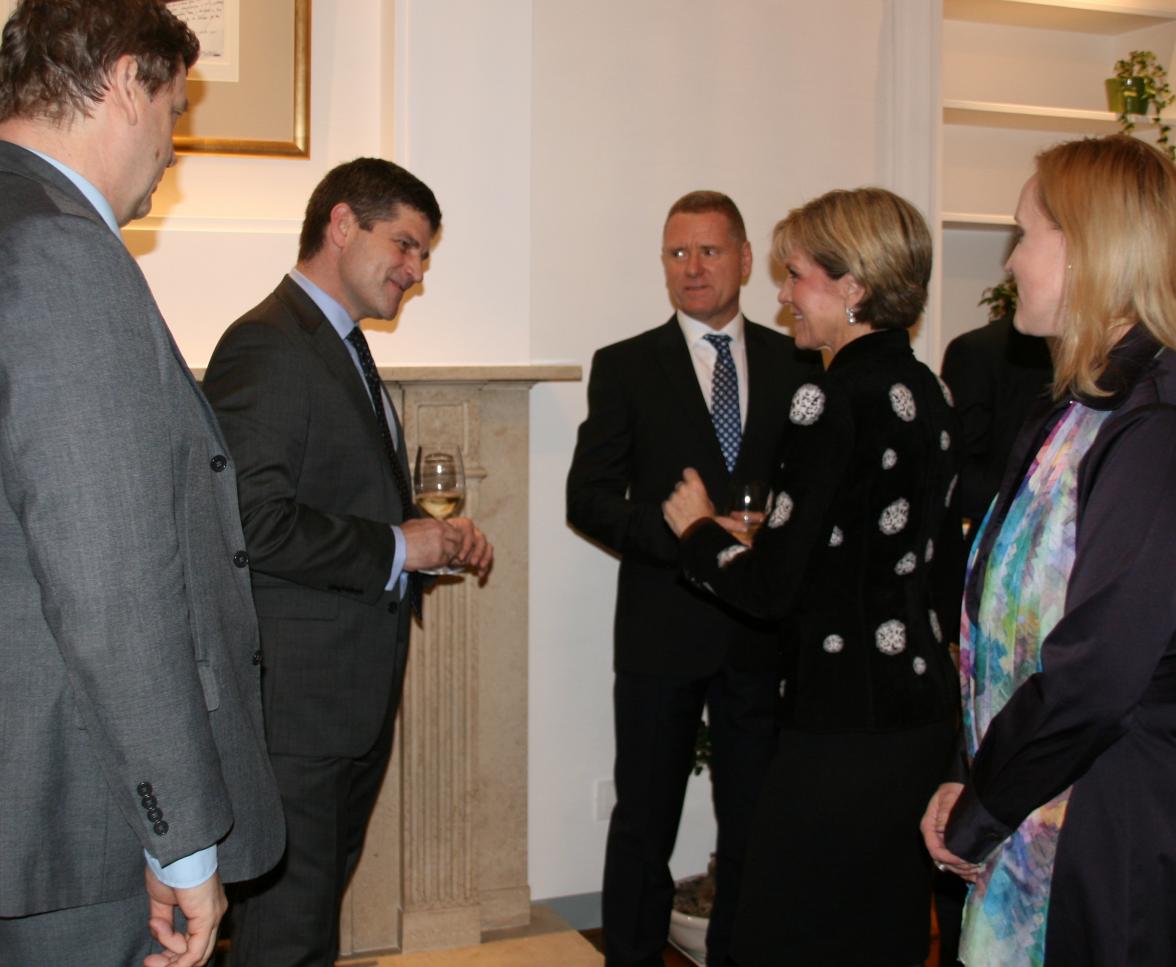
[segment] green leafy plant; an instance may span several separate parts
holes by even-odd
[[[988,307],[988,313],[989,321],[996,321],[1002,318],[1012,315],[1016,308],[1018,296],[1016,281],[1009,276],[1004,281],[982,291],[982,297],[976,305]]]
[[[1158,144],[1176,162],[1176,146],[1169,142],[1170,126],[1161,117],[1162,112],[1172,103],[1172,92],[1169,85],[1165,68],[1160,64],[1152,51],[1131,51],[1127,58],[1116,61],[1114,79],[1123,82],[1138,78],[1143,81],[1143,95],[1149,99],[1147,109],[1151,116],[1151,122],[1158,129]],[[1131,133],[1135,128],[1135,123],[1127,109],[1126,97],[1118,116],[1118,121],[1124,133]]]

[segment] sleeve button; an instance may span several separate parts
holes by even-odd
[[[161,819],[155,822],[153,826],[153,830],[156,835],[163,836],[168,832],[169,827],[166,821]]]
[[[136,787],[136,791],[141,797],[151,795],[153,790],[151,784],[147,782],[142,782]]]
[[[227,458],[221,454],[217,454],[210,460],[210,467],[214,472],[219,473],[226,469],[228,463]]]
[[[238,550],[233,556],[233,563],[239,568],[245,568],[249,563],[249,555],[243,550]]]

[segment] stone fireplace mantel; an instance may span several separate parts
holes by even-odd
[[[421,441],[455,441],[462,447],[467,480],[465,514],[475,520],[495,545],[495,565],[484,587],[471,578],[442,578],[425,597],[423,627],[414,623],[406,682],[391,762],[354,881],[345,900],[341,926],[342,952],[413,951],[478,943],[483,930],[527,924],[531,897],[527,880],[527,761],[529,389],[537,382],[580,380],[578,365],[380,366],[380,373],[402,418],[409,455]]]
[[[425,625],[413,624],[408,667],[391,762],[370,825],[362,857],[342,908],[340,954],[437,949],[479,943],[483,930],[524,925],[529,921],[530,893],[527,878],[527,770],[529,389],[538,382],[579,381],[581,367],[568,364],[381,366],[379,372],[402,419],[410,456],[421,440],[456,442],[462,447],[467,481],[466,503],[461,513],[474,519],[495,545],[495,564],[483,587],[472,578],[442,577],[424,598]]]

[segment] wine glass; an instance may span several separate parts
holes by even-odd
[[[743,522],[747,542],[751,542],[765,519],[771,492],[763,481],[747,481],[734,484],[732,491],[731,507],[730,514]]]
[[[460,447],[454,444],[440,443],[420,446],[417,451],[413,473],[414,498],[417,505],[426,515],[438,520],[445,520],[457,512],[464,500],[465,492],[465,477]],[[463,572],[461,567],[441,567],[421,571],[430,574],[453,574]]]

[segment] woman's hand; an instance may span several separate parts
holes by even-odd
[[[714,515],[715,509],[707,494],[705,487],[698,473],[692,468],[686,468],[683,473],[683,478],[675,487],[670,497],[662,504],[663,516],[675,535],[679,537],[697,521]]]
[[[751,547],[756,529],[750,525],[761,525],[767,515],[761,512],[754,512],[749,514],[733,514],[723,517],[714,517],[715,522],[730,534],[744,544]]]
[[[953,854],[945,846],[944,833],[949,816],[964,787],[961,783],[949,782],[940,785],[930,800],[920,825],[926,847],[936,866],[942,871],[949,871],[970,882],[975,882],[984,868],[984,864],[972,864]]]

